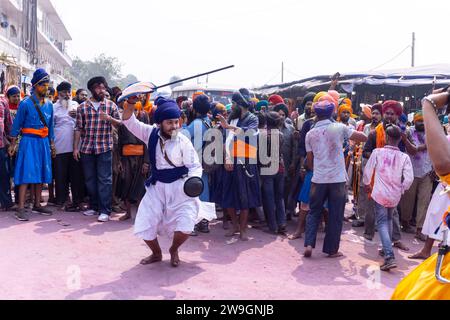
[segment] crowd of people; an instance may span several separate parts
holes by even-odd
[[[52,204],[66,212],[80,212],[87,216],[97,216],[99,222],[109,222],[112,213],[122,213],[120,220],[132,219],[132,205],[140,206],[134,232],[143,239],[152,251],[152,255],[141,263],[146,264],[161,261],[162,256],[157,237],[163,230],[175,237],[171,252],[173,267],[179,264],[178,250],[188,237],[210,232],[209,219],[199,219],[200,203],[215,203],[218,212],[223,212],[222,222],[228,238],[237,235],[243,241],[249,241],[248,226],[295,240],[305,237],[305,258],[312,257],[318,232],[325,232],[323,252],[331,258],[341,257],[340,242],[344,221],[352,221],[352,228],[364,228],[364,238],[372,242],[377,230],[383,246],[379,253],[384,260],[381,270],[388,271],[396,267],[394,248],[410,251],[402,239],[402,233],[413,233],[416,239],[424,242],[424,249],[410,256],[411,259],[428,259],[436,236],[436,216],[443,207],[450,206],[450,196],[438,196],[449,188],[430,159],[422,110],[415,113],[413,123],[407,122],[401,102],[390,100],[371,105],[363,104],[359,115],[355,115],[351,99],[335,90],[338,84],[335,80],[329,91],[310,92],[296,102],[277,95],[255,99],[246,88],[236,91],[229,106],[214,101],[200,91],[192,97],[179,97],[175,101],[159,96],[153,103],[147,93],[127,93],[127,88],[109,88],[106,79],[100,76],[89,80],[86,88],[74,92],[70,83],[62,82],[53,91],[49,86],[49,75],[40,68],[33,75],[31,95],[22,97],[19,87],[10,86],[0,100],[0,205],[6,211],[14,211],[18,221],[30,221],[29,211],[48,216],[53,212],[41,203]],[[178,183],[193,175],[202,179],[202,193],[194,200],[179,193],[184,187]],[[438,129],[446,132],[448,116],[443,117]],[[287,223],[296,223],[296,232],[287,235]],[[42,187],[48,188],[49,199],[42,198]],[[207,138],[210,132],[219,134],[216,140]],[[347,204],[352,207],[352,214],[345,216]],[[214,149],[212,163],[206,154]]]

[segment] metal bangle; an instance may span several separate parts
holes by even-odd
[[[422,101],[426,101],[430,103],[433,107],[433,108],[437,110],[438,109],[436,104],[435,101],[427,97],[425,97],[422,99]]]

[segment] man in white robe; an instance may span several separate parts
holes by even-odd
[[[151,256],[141,261],[141,264],[146,265],[162,261],[162,253],[157,236],[165,234],[173,237],[173,243],[169,251],[171,256],[171,265],[176,268],[180,263],[178,252],[181,245],[187,240],[194,229],[200,209],[200,198],[189,198],[184,191],[184,185],[187,179],[202,176],[202,167],[197,154],[190,140],[182,134],[178,134],[181,112],[175,101],[159,98],[154,102],[158,106],[154,115],[155,125],[151,126],[138,121],[134,115],[134,106],[138,100],[137,96],[128,97],[124,109],[123,118],[123,125],[140,140],[147,144],[151,163],[153,151],[152,176],[146,184],[146,193],[139,207],[135,223],[134,233],[144,240],[152,252]]]

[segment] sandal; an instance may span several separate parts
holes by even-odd
[[[66,206],[65,211],[68,212],[80,212],[82,211],[80,206],[76,205],[69,205],[71,206]]]

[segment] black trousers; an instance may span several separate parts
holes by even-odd
[[[69,185],[71,191],[73,204],[79,204],[83,201],[85,193],[85,189],[83,171],[81,166],[81,162],[75,160],[72,153],[58,154],[54,160],[54,172],[56,196],[56,204],[63,205],[68,200],[69,192]]]

